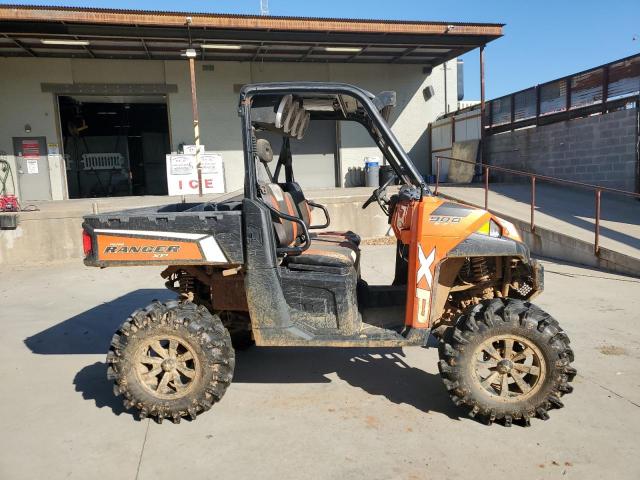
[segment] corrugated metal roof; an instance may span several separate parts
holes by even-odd
[[[0,5],[0,36],[9,41],[0,43],[0,56],[65,57],[152,59],[180,58],[186,48],[199,48],[201,60],[222,61],[325,62],[419,64],[433,67],[502,36],[502,24],[301,17],[288,17],[190,12],[145,11],[139,10],[38,6]],[[75,41],[76,45],[64,45],[60,40]],[[225,44],[233,44],[234,51],[223,48]],[[88,42],[78,49],[77,40]]]
[[[43,6],[0,4],[0,19],[27,20],[55,21],[63,17],[72,21],[101,23],[108,20],[118,20],[124,17],[146,19],[143,23],[155,22],[162,18],[166,21],[159,25],[174,25],[176,19],[183,24],[186,17],[191,17],[193,21],[192,27],[206,26],[205,22],[210,19],[215,24],[237,23],[244,28],[269,28],[268,25],[289,25],[293,28],[299,23],[323,24],[324,27],[344,24],[349,25],[342,31],[353,31],[352,25],[362,25],[363,31],[377,30],[378,26],[387,26],[389,32],[415,33],[423,32],[428,33],[446,32],[449,26],[460,27],[455,34],[476,34],[501,35],[504,24],[494,23],[453,22],[346,18],[278,16],[172,11],[73,7],[57,6]]]

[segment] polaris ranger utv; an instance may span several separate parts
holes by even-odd
[[[530,417],[548,418],[547,410],[562,407],[561,396],[572,391],[573,357],[568,338],[554,318],[529,302],[543,289],[543,272],[512,224],[488,212],[447,201],[433,195],[385,122],[396,100],[393,91],[375,95],[348,84],[303,82],[246,85],[240,92],[239,111],[243,135],[245,178],[243,195],[219,202],[185,203],[85,216],[83,228],[86,265],[99,267],[149,265],[169,266],[162,273],[168,288],[178,293],[176,301],[154,303],[132,313],[113,336],[107,358],[109,378],[115,381],[115,395],[123,395],[125,407],[138,409],[140,416],[177,422],[183,417],[195,418],[222,398],[233,377],[235,359],[233,342],[255,341],[258,346],[387,347],[426,346],[429,334],[439,339],[439,371],[453,401],[484,422],[529,424]],[[397,239],[395,278],[391,285],[369,285],[360,278],[360,237],[354,232],[326,231],[331,222],[326,208],[307,199],[295,179],[294,170],[307,168],[291,154],[291,143],[302,139],[307,129],[325,120],[354,121],[365,127],[396,174],[402,186],[390,188],[394,177],[375,190],[361,208],[377,203],[387,216]],[[266,132],[283,140],[276,162]],[[312,208],[323,219],[321,224],[312,223]]]

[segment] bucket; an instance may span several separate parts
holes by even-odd
[[[380,174],[379,160],[373,156],[373,158],[367,157],[365,160],[365,187],[379,187],[379,172]]]

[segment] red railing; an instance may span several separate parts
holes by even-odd
[[[603,192],[607,192],[640,199],[640,193],[631,192],[629,191],[568,180],[511,169],[503,167],[483,164],[467,160],[443,156],[436,156],[436,177],[434,194],[438,193],[440,181],[441,160],[446,160],[460,162],[470,164],[482,169],[484,188],[484,206],[485,210],[489,210],[489,202],[488,198],[489,190],[489,177],[490,171],[496,171],[530,178],[531,186],[530,209],[530,223],[531,231],[535,232],[536,181],[539,180],[554,183],[568,185],[593,191],[595,196],[595,221],[594,232],[595,236],[594,247],[595,255],[599,255],[600,244],[601,197]]]

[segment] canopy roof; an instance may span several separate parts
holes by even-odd
[[[62,57],[67,58],[180,59],[187,48],[195,48],[199,59],[215,61],[323,62],[417,64],[433,67],[502,36],[502,24],[414,21],[403,21],[260,16],[200,13],[2,5],[0,9],[0,56]]]

